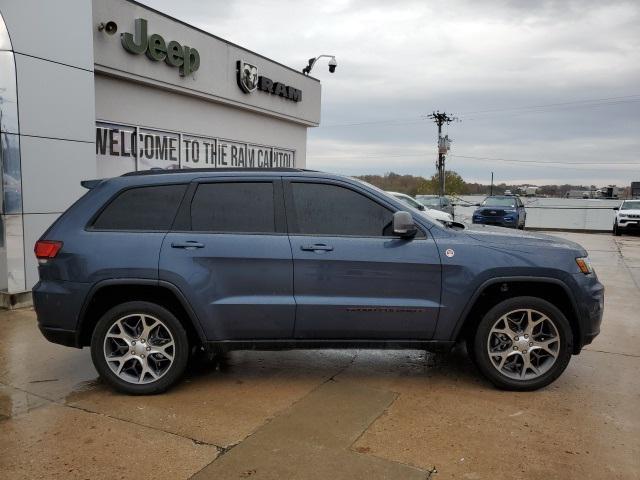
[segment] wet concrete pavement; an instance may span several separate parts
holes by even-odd
[[[434,355],[419,351],[349,351],[233,352],[216,365],[197,368],[171,392],[153,397],[128,397],[113,392],[99,382],[88,352],[50,344],[37,331],[33,310],[0,312],[0,478],[65,478],[327,479],[491,479],[495,478],[640,479],[640,323],[640,237],[613,237],[609,235],[555,233],[583,244],[589,251],[600,278],[607,287],[605,316],[601,335],[578,356],[574,357],[565,373],[552,386],[534,393],[501,392],[482,380],[461,348],[448,355]]]

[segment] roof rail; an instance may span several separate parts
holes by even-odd
[[[315,170],[279,167],[277,168],[194,168],[182,169],[168,170],[157,168],[153,168],[149,170],[144,170],[129,172],[122,175],[122,177],[135,176],[166,174],[204,173],[235,172],[304,172],[311,172]]]

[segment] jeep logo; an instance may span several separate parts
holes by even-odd
[[[181,76],[187,76],[198,70],[200,63],[200,56],[198,51],[194,48],[180,45],[177,41],[170,41],[166,43],[163,37],[158,34],[153,34],[147,37],[147,20],[140,18],[135,20],[135,39],[133,34],[129,33],[121,33],[121,42],[124,49],[133,54],[138,54],[146,53],[147,57],[154,61],[164,61],[170,66],[179,68],[179,72]]]

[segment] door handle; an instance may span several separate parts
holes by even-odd
[[[183,242],[172,242],[171,245],[172,248],[180,248],[184,249],[199,248],[204,248],[204,244],[196,241],[187,241]]]
[[[332,251],[334,247],[324,244],[313,244],[311,245],[302,245],[301,244],[300,249],[304,251]]]

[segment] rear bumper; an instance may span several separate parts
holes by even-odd
[[[32,290],[34,308],[37,314],[38,326],[43,335],[51,342],[69,346],[80,347],[78,331],[78,321],[81,309],[91,285],[86,283],[45,280],[38,282]]]
[[[81,348],[79,344],[77,330],[68,330],[60,329],[52,327],[45,327],[40,324],[38,326],[41,332],[46,339],[50,342],[72,347]]]

